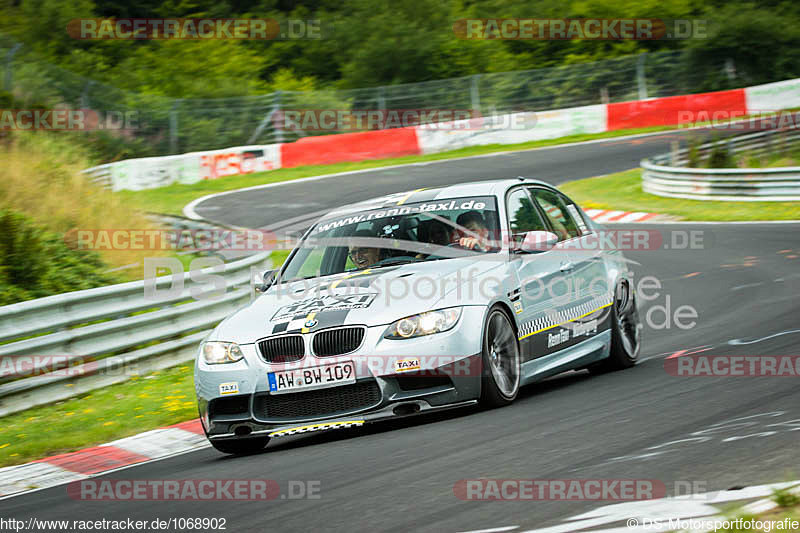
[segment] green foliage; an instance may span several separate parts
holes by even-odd
[[[692,54],[691,68],[686,71],[698,85],[708,90],[730,86],[729,74],[718,68],[719,61],[731,58],[740,83],[755,83],[800,76],[800,3],[784,0],[755,3],[749,0],[717,1],[598,0],[540,1],[533,10],[530,5],[509,0],[401,0],[390,2],[321,0],[300,2],[220,3],[204,0],[159,2],[155,0],[126,5],[106,0],[0,0],[0,32],[26,43],[26,47],[69,70],[129,91],[183,98],[209,98],[264,93],[273,90],[304,90],[308,87],[359,88],[587,62],[648,51],[689,49]],[[97,41],[72,39],[64,29],[70,20],[89,17],[243,17],[284,19],[321,19],[324,39],[258,41],[215,40],[199,42],[177,41]],[[683,40],[462,40],[455,35],[452,24],[459,19],[506,17],[571,18],[647,18],[705,20],[706,34]],[[669,73],[664,73],[664,83],[673,82]]]
[[[735,166],[735,162],[729,150],[728,145],[724,142],[717,142],[712,147],[708,157],[707,164],[707,168],[730,168]]]
[[[397,109],[427,108],[470,109],[473,77],[476,73],[482,111],[540,110],[597,103],[603,93],[613,102],[638,99],[635,60],[620,58],[650,52],[644,64],[649,97],[735,88],[800,76],[800,3],[795,1],[709,0],[540,0],[535,6],[510,0],[398,0],[391,2],[323,0],[239,2],[214,2],[210,0],[147,0],[130,5],[106,0],[0,0],[0,59],[14,46],[9,38],[25,44],[12,63],[14,96],[20,108],[64,106],[100,110],[141,110],[141,126],[134,133],[87,134],[82,140],[106,162],[115,159],[219,148],[238,144],[275,142],[267,117],[277,104],[285,108],[375,109],[382,105]],[[275,40],[81,40],[71,38],[65,28],[71,20],[90,17],[169,18],[207,17],[321,21],[322,38]],[[687,39],[626,40],[537,40],[461,39],[454,30],[456,20],[509,17],[549,19],[582,18],[658,18],[665,20],[700,21],[697,34]],[[346,90],[379,87],[379,91],[340,92]],[[402,87],[402,83],[434,82],[423,86]],[[258,96],[281,91],[274,99]],[[535,69],[536,73],[501,74]],[[229,102],[228,97],[254,97]]]
[[[687,141],[688,147],[688,162],[687,166],[691,168],[699,168],[701,164],[701,160],[700,155],[699,148],[703,141],[698,137],[692,137]]]
[[[108,268],[95,252],[71,249],[58,235],[44,230],[37,226],[26,216],[10,210],[0,210],[0,305],[5,305],[25,300],[56,294],[106,285],[118,281],[112,276],[104,272]]]
[[[789,488],[782,489],[775,489],[773,492],[772,499],[779,507],[784,508],[792,507],[800,504],[800,496]]]

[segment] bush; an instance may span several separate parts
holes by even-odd
[[[726,143],[722,142],[718,142],[713,145],[707,162],[707,168],[728,168],[736,166],[734,161],[729,151]]]
[[[25,216],[36,227],[60,238],[77,230],[156,229],[157,225],[146,218],[139,208],[117,194],[92,183],[82,171],[90,165],[87,159],[88,148],[79,144],[73,132],[14,132],[0,144],[0,158],[3,162],[3,178],[0,182],[0,210],[7,210]],[[168,250],[122,249],[104,249],[98,250],[99,256],[106,268],[118,268],[120,281],[140,279],[143,271],[141,266],[145,257],[168,255]],[[16,271],[13,279],[24,280],[24,272]],[[67,261],[76,256],[67,255],[62,258]],[[16,251],[16,247],[9,245],[8,251]],[[8,219],[5,224],[15,224],[14,220]],[[1,237],[8,242],[8,234]],[[13,230],[6,228],[3,233]]]
[[[106,273],[108,267],[95,252],[71,249],[57,234],[49,232],[36,225],[30,218],[20,213],[9,210],[0,210],[0,305],[7,305],[15,302],[67,292],[107,285],[118,281],[114,276]]]

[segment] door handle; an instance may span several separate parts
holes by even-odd
[[[561,272],[569,272],[573,270],[574,266],[572,262],[566,262],[561,264],[560,269]]]

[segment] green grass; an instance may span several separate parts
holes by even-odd
[[[670,215],[682,220],[697,221],[747,221],[770,220],[800,220],[800,202],[737,202],[705,201],[660,197],[643,192],[641,185],[641,169],[633,169],[627,171],[565,183],[559,187],[586,210],[591,208],[649,212]]]
[[[761,157],[745,156],[737,158],[737,167],[742,168],[774,168],[800,166],[800,149],[793,154],[789,155],[780,153],[778,154],[773,154],[768,157]]]
[[[76,450],[132,435],[148,430],[196,418],[198,414],[195,398],[191,364],[187,363],[119,384],[106,387],[84,395],[50,405],[38,407],[4,417],[0,421],[0,466],[24,463],[47,456]]]
[[[499,144],[469,147],[435,154],[406,156],[402,157],[299,167],[232,176],[187,185],[179,184],[159,188],[140,191],[121,191],[117,193],[123,199],[148,211],[168,214],[181,215],[184,206],[193,200],[205,195],[259,185],[288,181],[320,175],[376,168],[388,166],[441,160],[502,152],[523,150],[591,140],[662,131],[674,130],[677,126],[661,126],[655,127],[589,134],[573,135],[556,139],[541,140],[509,145]]]

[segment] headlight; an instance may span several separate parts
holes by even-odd
[[[240,360],[244,357],[239,345],[235,343],[211,341],[203,344],[202,351],[204,361],[208,364],[219,364],[236,362]]]
[[[384,338],[391,339],[402,339],[423,336],[446,331],[453,328],[461,315],[462,307],[455,307],[445,309],[427,312],[401,319],[391,324],[384,335]]]

